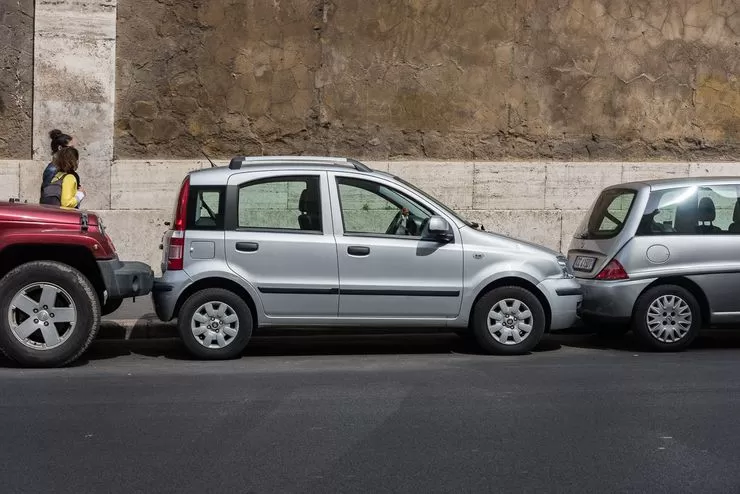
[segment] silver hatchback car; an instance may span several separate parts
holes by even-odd
[[[165,322],[177,317],[180,334],[188,349],[197,357],[209,359],[230,358],[241,354],[255,329],[282,327],[407,327],[446,328],[475,335],[482,348],[491,353],[515,354],[530,351],[546,331],[567,328],[574,323],[582,292],[564,256],[536,245],[485,232],[409,183],[350,159],[310,157],[237,157],[228,166],[189,173],[182,185],[171,230],[164,235],[162,277],[154,282],[153,298],[157,314]]]
[[[656,350],[680,350],[689,345],[703,326],[740,322],[740,298],[736,291],[740,285],[740,178],[709,177],[660,180],[621,184],[606,188],[597,199],[573,238],[568,254],[571,265],[584,290],[584,299],[579,313],[585,321],[595,323],[602,332],[624,333],[631,327],[644,343]]]

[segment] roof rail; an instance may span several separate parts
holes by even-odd
[[[359,171],[369,173],[372,169],[357,160],[339,157],[298,156],[238,156],[231,159],[228,167],[233,170],[237,170],[247,165],[274,164],[298,164],[296,163],[344,166],[351,167]]]

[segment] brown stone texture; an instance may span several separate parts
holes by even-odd
[[[622,160],[663,159],[740,160],[740,2],[736,0],[372,0],[119,0],[116,152],[119,157],[199,157],[201,149],[220,157],[236,154],[343,154],[373,159],[414,158],[489,160],[522,159]]]
[[[32,145],[33,40],[34,36],[33,26],[34,0],[2,0],[0,4],[0,158],[30,158]]]

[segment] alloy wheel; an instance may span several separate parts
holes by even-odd
[[[687,302],[682,298],[676,295],[663,295],[654,300],[648,308],[646,319],[648,329],[654,338],[665,343],[673,343],[679,341],[688,334],[692,324],[692,314],[691,309]]]
[[[8,321],[11,332],[23,345],[36,350],[48,350],[59,346],[69,339],[75,328],[77,320],[77,311],[74,301],[67,291],[54,284],[48,283],[33,283],[19,290],[12,299],[8,312]]]
[[[232,307],[225,303],[221,302],[207,302],[199,307],[195,312],[191,320],[191,330],[196,340],[202,345],[207,348],[216,349],[224,348],[232,342],[237,335],[239,328],[239,322],[237,314]]]
[[[523,302],[517,299],[509,298],[498,301],[490,310],[487,319],[488,330],[493,338],[500,343],[506,345],[515,345],[520,343],[526,339],[532,331],[534,322],[532,313],[528,306]]]

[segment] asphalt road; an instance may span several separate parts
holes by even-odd
[[[484,357],[454,335],[263,337],[255,340],[243,358],[227,362],[191,362],[177,340],[99,341],[76,367],[54,370],[0,369],[0,475],[2,492],[106,493],[441,492],[740,492],[740,335],[715,334],[701,338],[692,350],[681,354],[650,354],[637,351],[632,339],[609,343],[590,335],[548,336],[533,354],[519,357]]]

